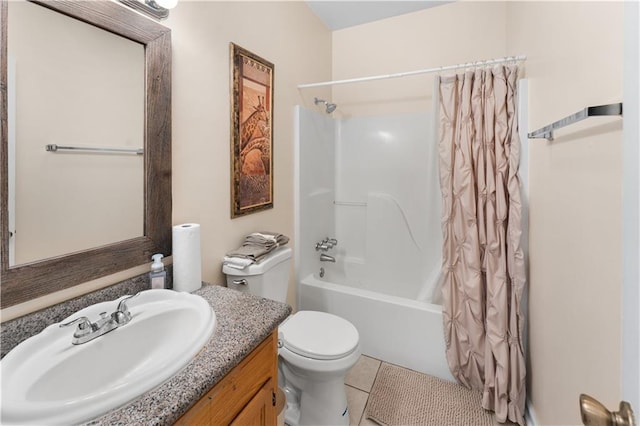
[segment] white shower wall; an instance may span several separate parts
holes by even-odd
[[[294,227],[296,238],[295,250],[297,283],[299,278],[315,272],[319,269],[319,261],[314,248],[316,243],[326,237],[335,233],[335,225],[333,209],[333,203],[335,196],[335,122],[330,116],[317,113],[296,105],[294,112],[294,122],[297,127],[294,132],[298,140],[294,144],[296,162],[294,171],[295,199],[295,223]]]
[[[437,152],[433,114],[429,112],[394,115],[347,118],[333,118],[326,114],[298,108],[299,136],[299,190],[298,251],[298,278],[317,273],[322,265],[336,282],[414,300],[430,301],[439,275],[441,258],[440,197],[437,169]],[[315,243],[326,237],[338,238],[339,244],[328,253],[338,259],[335,265],[320,264],[318,254],[314,251]]]
[[[296,109],[298,127],[296,131],[296,273],[298,309],[328,312],[348,320],[357,328],[363,354],[448,380],[453,381],[446,359],[441,307],[432,296],[435,291],[441,263],[440,208],[434,123],[431,112],[346,119],[300,108]],[[314,245],[325,237],[336,237],[339,244],[326,253],[336,258],[336,262],[321,262]]]
[[[363,265],[362,277],[368,289],[411,299],[430,300],[441,259],[440,196],[437,171],[437,153],[432,112],[361,117],[336,120],[336,200],[335,215],[336,237],[339,241],[339,254],[348,263]],[[398,283],[390,288],[389,283]]]

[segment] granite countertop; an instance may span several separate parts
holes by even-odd
[[[200,289],[194,292],[207,300],[214,309],[217,319],[217,326],[210,340],[189,364],[167,381],[124,406],[86,423],[92,425],[171,425],[206,393],[275,329],[291,313],[291,307],[285,304],[215,285],[205,285]],[[13,346],[30,336],[16,330],[29,323],[36,323],[26,333],[31,335],[37,333],[40,326],[59,321],[68,315],[56,320],[52,318],[63,314],[44,313],[30,315],[31,321],[24,317],[2,324],[2,346]],[[85,303],[92,304],[100,300],[94,299],[91,303],[75,301],[73,313],[77,311],[76,307]],[[10,349],[3,348],[3,355]],[[117,298],[127,291],[112,298]]]

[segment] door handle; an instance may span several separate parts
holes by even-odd
[[[594,398],[585,394],[580,394],[580,407],[582,423],[586,426],[635,426],[634,416],[630,404],[624,400],[620,402],[619,410],[616,412],[609,411],[604,405]]]

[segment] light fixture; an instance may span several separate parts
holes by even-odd
[[[179,0],[119,0],[120,2],[133,9],[159,20],[166,19],[169,15],[169,10],[174,8],[177,4]]]

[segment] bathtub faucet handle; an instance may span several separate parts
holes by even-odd
[[[329,249],[333,248],[338,243],[337,239],[326,237],[321,243],[322,245],[326,245]]]
[[[320,242],[317,243],[315,247],[316,251],[321,251],[325,252],[334,247],[338,243],[337,239],[332,239],[327,237]]]
[[[328,246],[326,242],[322,241],[324,242],[318,242],[315,247],[316,252],[317,251],[321,251],[325,252],[329,250],[330,247]]]

